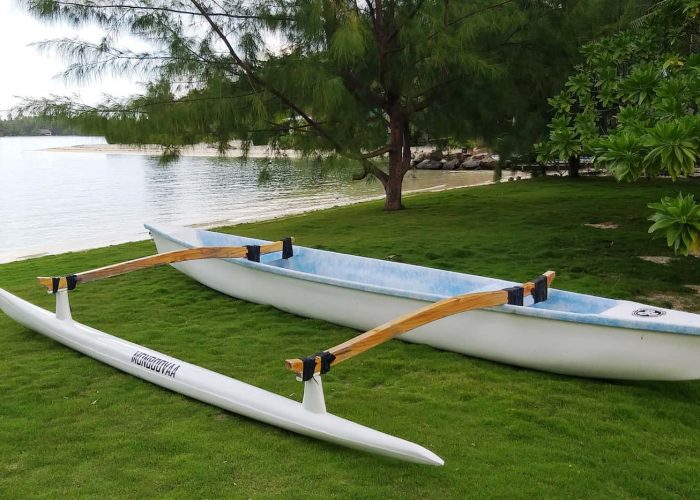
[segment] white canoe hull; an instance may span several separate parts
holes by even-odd
[[[422,327],[399,337],[403,341],[425,344],[440,349],[522,367],[568,375],[612,379],[643,380],[690,380],[700,378],[700,336],[575,322],[507,313],[494,309],[472,311],[452,316]],[[238,265],[227,260],[211,259],[174,264],[175,268],[205,285],[225,294],[251,302],[269,305],[300,316],[319,319],[363,331],[369,330],[398,316],[425,306],[428,301],[307,280],[263,270],[264,266]],[[151,229],[152,235],[159,252],[181,249],[190,246]],[[700,316],[665,309],[671,317],[691,318],[696,321]],[[632,302],[617,301],[619,309],[643,306]]]
[[[17,322],[73,349],[120,370],[170,390],[259,421],[298,433],[352,448],[411,462],[435,465],[442,465],[443,461],[429,450],[410,442],[360,425],[325,412],[320,413],[306,409],[302,404],[237,380],[107,334],[69,319],[59,319],[57,315],[36,306],[0,289],[0,309]]]

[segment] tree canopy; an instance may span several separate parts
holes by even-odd
[[[4,119],[0,118],[0,137],[5,136],[26,136],[49,135],[76,135],[79,131],[75,128],[70,126],[58,125],[49,120],[33,117],[12,117],[11,115]]]
[[[70,120],[117,142],[163,144],[171,150],[200,141],[216,142],[223,151],[232,138],[342,156],[356,163],[359,177],[373,175],[385,186],[387,210],[401,208],[401,182],[410,165],[412,138],[420,133],[436,137],[450,136],[459,140],[477,135],[504,150],[513,150],[537,135],[544,124],[544,103],[572,63],[578,46],[634,12],[640,2],[595,0],[438,0],[273,0],[254,2],[247,0],[70,0],[23,0],[29,10],[41,19],[101,24],[109,35],[99,44],[70,39],[46,41],[40,46],[54,50],[71,62],[64,76],[83,81],[107,72],[129,73],[149,81],[145,94],[125,99],[109,99],[97,106],[88,106],[63,98],[27,101],[24,111]],[[140,52],[123,49],[116,42],[124,32],[148,41],[153,49]]]
[[[700,151],[700,59],[698,40],[700,33],[700,2],[696,0],[665,0],[657,3],[628,29],[589,44],[581,50],[586,59],[567,80],[564,90],[549,100],[554,116],[550,124],[549,140],[538,145],[541,161],[561,160],[582,155],[592,155],[595,162],[605,167],[619,180],[630,181],[666,173],[674,180],[695,172]],[[649,205],[657,212],[649,218],[654,222],[649,231],[667,238],[667,243],[680,253],[700,254],[700,209],[691,196],[680,196]]]

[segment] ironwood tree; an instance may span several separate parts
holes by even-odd
[[[532,137],[544,124],[543,104],[570,66],[580,44],[634,10],[634,1],[574,0],[272,0],[22,0],[28,10],[40,19],[68,21],[75,24],[99,23],[108,34],[99,44],[70,39],[41,42],[41,48],[54,50],[70,61],[64,77],[85,80],[108,72],[132,74],[149,82],[145,94],[125,99],[108,98],[98,106],[87,106],[67,98],[28,100],[22,111],[74,122],[113,141],[132,143],[158,143],[174,154],[182,145],[211,140],[224,152],[232,138],[348,158],[357,166],[357,177],[374,176],[384,185],[387,211],[401,209],[402,179],[411,166],[411,147],[417,134],[461,140],[476,136],[505,146],[509,137]],[[118,44],[118,37],[125,33],[147,40],[150,51],[128,50]]]

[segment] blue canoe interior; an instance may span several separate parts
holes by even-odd
[[[232,264],[253,267],[261,271],[281,274],[299,279],[430,302],[461,294],[502,289],[520,284],[516,282],[339,253],[294,245],[294,258],[282,259],[279,252],[263,255],[259,264],[245,259],[229,259]],[[534,305],[531,298],[526,299],[524,307],[505,305],[491,308],[500,312],[558,320],[681,334],[700,335],[700,315],[659,308],[652,308],[662,312],[659,317],[641,317],[630,314],[630,310],[648,307],[642,304],[553,289],[549,289],[548,300]],[[185,247],[261,245],[269,241],[203,230],[157,224],[145,224],[148,230]]]

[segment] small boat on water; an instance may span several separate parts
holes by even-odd
[[[522,306],[507,304],[467,311],[430,322],[400,336],[401,340],[429,345],[440,349],[518,366],[574,376],[636,380],[688,380],[700,378],[700,315],[626,301],[549,289],[547,299],[537,303],[526,297]],[[278,252],[261,255],[258,259],[215,259],[193,260],[172,264],[180,271],[203,284],[230,296],[261,304],[268,304],[288,312],[365,331],[449,297],[499,290],[517,285],[508,281],[326,251],[294,245],[293,257],[286,258]],[[203,230],[158,224],[146,224],[160,253],[201,247],[265,245],[266,241]]]

